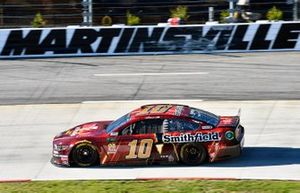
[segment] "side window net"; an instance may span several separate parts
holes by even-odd
[[[163,119],[147,119],[149,120],[145,120],[137,122],[136,125],[135,130],[136,134],[144,134],[157,133],[161,133],[162,131],[162,125]]]

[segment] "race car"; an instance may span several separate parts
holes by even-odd
[[[133,164],[137,165],[144,164],[173,164],[180,163],[188,165],[197,165],[207,162],[212,162],[238,156],[241,154],[244,142],[244,128],[240,123],[240,116],[218,116],[207,111],[179,104],[150,104],[142,106],[128,113],[114,121],[101,121],[86,123],[75,127],[61,133],[54,138],[53,143],[53,152],[52,163],[57,165],[86,167],[96,165],[110,165],[123,164],[121,165]]]

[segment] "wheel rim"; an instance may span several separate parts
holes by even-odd
[[[206,158],[206,152],[203,146],[199,144],[185,144],[181,149],[180,155],[181,159],[182,162],[188,165],[198,165],[204,162]]]
[[[185,149],[185,150],[187,158],[188,161],[192,163],[198,162],[200,160],[202,152],[201,154],[201,152],[197,147],[193,146],[190,146]]]
[[[77,148],[75,152],[76,161],[78,165],[92,165],[96,160],[96,153],[94,149],[91,146],[85,145]]]

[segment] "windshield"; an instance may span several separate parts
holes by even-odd
[[[106,128],[107,133],[111,133],[114,129],[125,124],[126,123],[130,120],[130,116],[131,115],[127,114],[114,121]]]
[[[190,113],[190,117],[199,121],[202,121],[214,126],[215,128],[219,122],[219,118],[218,116],[214,114],[200,109],[192,108],[191,107]]]

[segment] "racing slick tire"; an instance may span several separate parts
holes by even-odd
[[[183,145],[180,150],[180,156],[181,162],[187,165],[198,165],[206,161],[207,155],[207,153],[204,147],[200,144],[192,144],[188,143]]]
[[[75,165],[77,166],[84,167],[88,167],[96,164],[98,160],[98,153],[96,147],[93,146],[93,145],[85,143],[82,143],[75,146],[72,152],[72,159]]]

